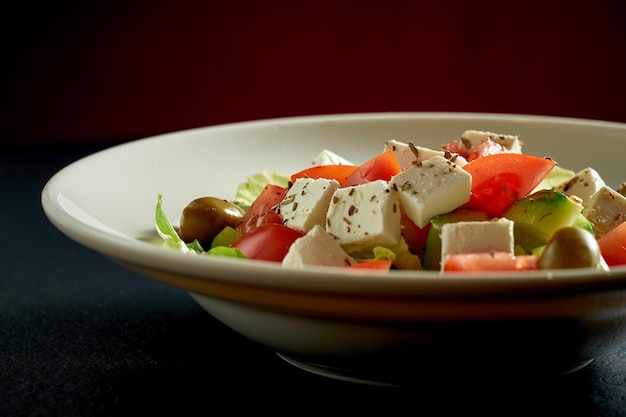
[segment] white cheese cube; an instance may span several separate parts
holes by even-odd
[[[326,230],[349,252],[356,250],[370,250],[377,246],[390,246],[396,244],[401,237],[400,208],[396,195],[390,191],[389,185],[386,181],[378,180],[360,185],[337,189],[331,200],[326,219]]]
[[[337,154],[327,149],[323,149],[312,162],[312,166],[329,165],[354,165],[353,163]]]
[[[433,216],[449,212],[463,204],[469,201],[472,182],[471,174],[441,156],[435,156],[411,167],[394,176],[391,180],[391,188],[398,197],[402,210],[418,227],[425,227]]]
[[[569,196],[576,196],[580,198],[584,205],[594,193],[607,184],[604,181],[596,170],[590,167],[588,167],[578,172],[578,173],[572,178],[555,187],[555,190],[562,192]]]
[[[404,170],[414,165],[416,161],[423,161],[434,156],[440,156],[449,159],[457,165],[462,167],[467,164],[467,160],[461,156],[457,154],[441,151],[405,143],[395,140],[388,140],[385,145],[384,151],[392,151],[401,168]]]
[[[441,230],[441,242],[442,246],[441,251],[442,266],[447,255],[452,254],[475,253],[506,252],[512,254],[514,253],[514,222],[505,218],[501,218],[496,220],[482,221],[463,221],[444,224]]]
[[[282,262],[283,266],[303,268],[308,265],[329,266],[333,266],[342,267],[354,264],[356,261],[346,253],[332,236],[328,234],[323,226],[316,225],[303,236],[294,241]]]
[[[607,186],[603,186],[590,197],[583,210],[582,214],[591,222],[594,234],[596,238],[600,238],[609,231],[626,221],[626,197],[611,188]]]
[[[510,152],[515,153],[522,153],[521,144],[517,135],[508,135],[495,133],[486,131],[472,130],[467,130],[463,133],[459,143],[462,149],[469,150],[473,147],[478,146],[483,140],[488,139],[500,144]]]
[[[298,178],[294,183],[287,193],[280,205],[280,212],[284,220],[283,224],[293,229],[299,230],[306,233],[316,225],[325,226],[327,210],[331,199],[335,191],[340,185],[338,181],[329,179]]]

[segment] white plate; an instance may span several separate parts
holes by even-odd
[[[614,268],[610,274],[583,270],[480,275],[444,276],[432,271],[380,273],[350,273],[334,268],[287,269],[271,263],[241,261],[184,254],[161,247],[153,226],[157,195],[162,193],[164,210],[175,224],[186,203],[202,195],[233,199],[236,187],[249,175],[266,169],[288,173],[303,169],[325,147],[356,163],[363,162],[381,150],[386,140],[395,139],[435,148],[444,142],[458,138],[464,130],[474,129],[522,135],[525,153],[552,157],[562,166],[576,171],[589,166],[596,168],[611,187],[618,187],[626,178],[622,160],[626,152],[626,125],[608,122],[520,115],[457,113],[375,113],[284,118],[215,126],[167,134],[119,145],[79,160],[52,176],[42,192],[42,205],[50,221],[70,238],[148,276],[188,291],[208,312],[243,335],[271,347],[301,368],[344,379],[386,383],[408,383],[414,373],[450,365],[456,369],[478,362],[493,369],[525,370],[530,368],[565,370],[608,352],[623,339],[626,305],[626,268]],[[439,358],[423,364],[423,357]]]

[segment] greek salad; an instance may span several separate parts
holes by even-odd
[[[525,154],[520,136],[468,129],[461,136],[434,149],[392,139],[381,143],[381,152],[358,164],[324,148],[309,166],[288,174],[268,171],[252,174],[236,191],[234,199],[213,196],[197,197],[184,208],[177,226],[170,222],[163,208],[163,196],[158,194],[156,208],[156,229],[166,246],[188,253],[275,262],[287,267],[329,266],[349,269],[400,270],[433,270],[442,273],[500,271],[529,271],[542,269],[587,268],[606,270],[613,266],[626,265],[626,182],[613,189],[592,166],[576,172],[559,165],[552,157]]]

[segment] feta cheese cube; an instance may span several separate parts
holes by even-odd
[[[333,266],[342,267],[351,265],[357,262],[352,257],[348,255],[332,236],[328,234],[323,226],[315,225],[303,236],[299,238],[291,245],[289,250],[282,262],[282,266],[303,268],[308,265],[329,266]]]
[[[441,229],[441,259],[444,260],[448,254],[503,252],[514,254],[514,222],[505,218],[501,218],[496,220],[480,221],[463,221],[444,224]]]
[[[360,185],[337,189],[332,197],[326,220],[326,229],[349,253],[353,250],[370,250],[377,246],[390,246],[396,244],[401,237],[400,208],[396,195],[390,191],[390,186],[386,181],[378,180]]]
[[[461,147],[468,151],[473,147],[478,146],[484,139],[489,139],[501,145],[509,151],[513,153],[522,153],[521,144],[517,135],[508,135],[495,133],[486,131],[472,130],[466,130],[462,135],[459,144]]]
[[[329,165],[354,165],[353,163],[339,155],[327,149],[323,149],[316,157],[312,162],[312,166]]]
[[[467,164],[467,160],[463,157],[457,154],[452,154],[437,150],[405,143],[395,140],[388,140],[385,145],[384,151],[392,151],[400,166],[403,170],[408,168],[415,164],[416,161],[423,161],[434,156],[438,156],[445,157],[450,154],[449,159],[457,165],[462,167]]]
[[[391,179],[391,188],[398,197],[402,210],[417,226],[422,227],[426,226],[432,217],[452,210],[469,201],[472,182],[471,174],[456,165],[444,157],[434,156],[399,173]]]
[[[595,237],[599,238],[615,227],[626,221],[626,197],[609,187],[605,185],[595,192],[584,205],[582,213],[591,223]]]
[[[590,167],[588,167],[575,174],[574,177],[556,186],[554,189],[570,196],[577,196],[582,200],[583,204],[588,201],[592,194],[593,194],[601,188],[606,185],[604,181],[596,170]]]
[[[331,199],[335,191],[340,185],[338,181],[329,179],[298,178],[294,183],[287,193],[280,205],[280,213],[283,217],[285,225],[293,229],[299,230],[306,233],[316,225],[325,226],[327,210]]]

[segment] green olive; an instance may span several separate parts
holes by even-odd
[[[184,209],[180,221],[180,234],[182,239],[186,242],[190,242],[197,240],[204,247],[211,242],[214,237],[227,226],[234,227],[240,222],[245,212],[237,205],[229,201],[213,197],[202,197],[191,201]]]
[[[541,269],[582,268],[600,268],[602,261],[600,249],[595,237],[588,231],[578,227],[563,227],[555,232],[547,244],[540,258],[539,263]]]

